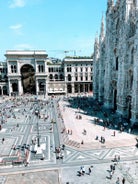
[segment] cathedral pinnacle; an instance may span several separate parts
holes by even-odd
[[[95,45],[94,43],[95,51],[99,46],[98,34],[97,32],[95,39]]]
[[[108,3],[107,1],[108,8],[112,7],[114,4],[114,0],[108,0]]]
[[[100,36],[100,40],[103,40],[104,38],[104,16],[102,16],[101,27]]]

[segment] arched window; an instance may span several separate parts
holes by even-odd
[[[55,80],[58,80],[58,76],[59,75],[55,74]]]
[[[133,72],[130,68],[128,75],[129,73],[128,78],[129,76],[128,81],[128,82],[130,90],[132,90],[133,80]]]
[[[72,79],[71,75],[69,73],[68,77],[68,81],[71,81]]]
[[[45,89],[45,85],[44,82],[40,82],[39,85],[39,89],[42,93],[43,90],[43,93]]]
[[[7,87],[5,86],[3,86],[3,94],[6,95],[7,95]]]
[[[72,72],[72,69],[69,65],[67,68],[67,72]]]
[[[119,19],[118,19],[116,23],[116,45],[118,42],[119,30],[120,25],[118,24],[120,24]]]
[[[49,76],[50,81],[51,80],[53,80],[53,75],[51,73]]]
[[[134,64],[134,47],[131,51],[131,64]]]
[[[118,70],[118,56],[116,59],[116,70]]]
[[[13,83],[12,86],[13,92],[17,92],[18,91],[18,87],[17,83]]]
[[[42,65],[38,65],[38,71],[40,72],[44,72],[44,66]]]
[[[63,80],[64,78],[63,74],[60,74],[60,80]]]
[[[130,80],[130,89],[132,89],[133,81],[133,75],[132,73]]]
[[[12,73],[16,73],[17,72],[17,68],[16,65],[11,65],[11,71]]]

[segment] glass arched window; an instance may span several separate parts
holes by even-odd
[[[64,78],[63,74],[60,74],[60,80],[63,80]]]
[[[38,71],[40,72],[44,72],[44,66],[42,65],[38,65]]]
[[[71,75],[69,73],[68,77],[68,81],[71,81],[72,79]]]
[[[53,80],[53,75],[51,73],[49,76],[50,81],[51,80]]]
[[[11,73],[16,73],[17,72],[17,68],[16,65],[11,65]]]
[[[58,80],[58,76],[59,75],[55,74],[55,80]]]

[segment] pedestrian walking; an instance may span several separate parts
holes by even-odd
[[[111,173],[113,169],[113,165],[110,165],[110,171]]]
[[[113,135],[114,137],[116,132],[114,130]]]
[[[95,140],[98,140],[98,136],[96,136]]]
[[[115,162],[119,161],[117,160],[117,156],[116,154],[113,160]]]
[[[112,167],[113,175],[115,171],[115,163]]]
[[[116,184],[120,184],[120,178],[118,177],[116,181]]]
[[[79,176],[82,176],[83,175],[82,168],[81,168],[79,172]]]
[[[118,159],[117,159],[119,163],[120,159],[120,155],[118,155]]]
[[[82,170],[83,176],[85,173],[85,167],[83,165]]]
[[[131,133],[131,128],[129,128],[128,131],[128,133]]]
[[[125,184],[125,178],[122,179],[122,184]]]
[[[3,137],[2,140],[2,145],[4,143],[5,139]]]
[[[80,175],[84,175],[84,166],[81,166],[80,169]]]
[[[112,179],[113,172],[111,170],[110,175],[110,179]]]
[[[102,141],[103,145],[105,142],[105,138],[103,136]]]
[[[91,173],[91,168],[89,166],[88,171],[89,176]]]
[[[103,137],[101,135],[101,144],[103,141]]]

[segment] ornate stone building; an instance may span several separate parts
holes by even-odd
[[[46,51],[40,50],[30,51],[8,50],[5,55],[6,57],[6,62],[1,62],[0,69],[0,95],[22,95],[28,93],[39,95],[45,95],[43,96],[55,94],[57,95],[60,94],[66,94],[83,93],[92,91],[92,66],[93,58],[66,58],[61,62],[55,62],[51,60],[53,59],[48,58]]]
[[[107,0],[106,23],[106,28],[104,31],[104,19],[102,19],[100,35],[96,37],[95,42],[94,48],[93,75],[93,84],[94,98],[105,105],[108,108],[112,108],[122,116],[128,119],[132,125],[134,124],[138,124],[138,0],[116,0],[114,3],[114,0]]]
[[[34,93],[38,94],[38,92],[45,91],[43,90],[48,91],[44,88],[48,88],[47,87],[46,81],[47,75],[46,59],[48,55],[47,54],[45,51],[7,51],[5,55],[6,57],[7,68],[8,86],[8,94],[11,95],[15,94],[17,95],[21,95],[25,93]]]
[[[7,64],[4,62],[0,62],[0,95],[6,95],[7,93],[7,80],[8,82],[7,77]]]
[[[64,67],[65,81],[67,93],[81,93],[88,92],[92,91],[92,71],[93,73],[92,62],[93,60],[89,58],[90,59],[83,58],[77,59],[69,58],[65,58],[63,64],[64,62]]]

